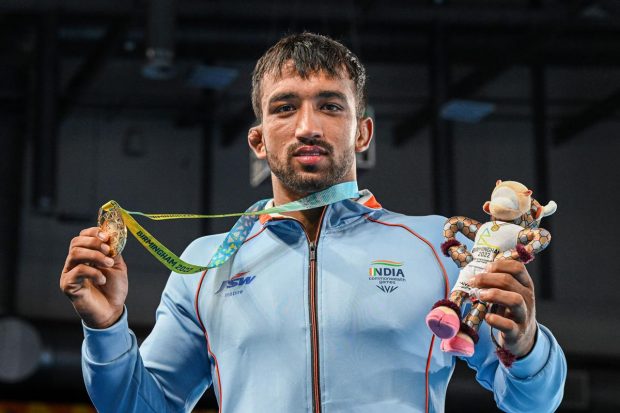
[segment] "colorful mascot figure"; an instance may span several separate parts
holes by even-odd
[[[533,192],[519,182],[498,180],[489,201],[484,203],[483,210],[491,216],[491,221],[484,223],[462,216],[451,217],[446,222],[444,228],[445,241],[441,247],[443,253],[452,258],[461,269],[458,279],[448,299],[438,301],[426,318],[427,326],[440,338],[442,351],[466,357],[473,355],[480,325],[489,309],[487,304],[477,298],[478,291],[468,285],[468,281],[476,274],[484,272],[487,264],[494,261],[510,259],[527,263],[533,260],[534,256],[549,245],[552,236],[547,230],[538,227],[541,219],[554,213],[558,207],[553,200],[544,207],[531,196]],[[457,231],[475,242],[470,253],[456,238]],[[498,346],[498,356],[503,363],[508,366],[513,362],[514,356]],[[461,308],[468,299],[472,301],[471,309],[466,317],[461,321]],[[493,342],[497,343],[492,334]]]

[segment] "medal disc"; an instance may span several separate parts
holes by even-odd
[[[121,253],[126,244],[127,236],[127,229],[124,223],[119,208],[112,208],[106,211],[102,209],[99,210],[98,223],[99,228],[110,236],[108,243],[111,249],[110,256],[113,257]]]

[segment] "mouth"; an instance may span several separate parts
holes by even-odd
[[[328,152],[327,150],[319,146],[313,145],[306,145],[299,148],[293,152],[293,157],[297,159],[301,163],[307,165],[313,165],[319,162],[323,156],[327,156]]]

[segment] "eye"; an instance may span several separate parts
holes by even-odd
[[[342,110],[342,107],[336,104],[330,103],[328,103],[323,105],[323,108],[327,110],[327,111],[331,111],[334,112]]]
[[[295,110],[294,106],[289,104],[283,104],[285,105],[278,106],[274,111],[274,113],[282,113],[289,112]]]

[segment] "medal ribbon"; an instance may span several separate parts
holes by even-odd
[[[360,197],[356,181],[349,181],[332,186],[324,190],[309,195],[301,199],[279,206],[263,209],[269,200],[265,199],[257,202],[242,213],[216,214],[209,215],[199,214],[150,214],[134,211],[128,211],[124,209],[115,201],[109,201],[100,208],[105,212],[115,209],[120,212],[123,222],[129,231],[149,252],[171,271],[181,274],[191,274],[218,267],[222,265],[235,254],[246,239],[254,224],[260,215],[304,210],[320,207],[347,199]],[[202,266],[185,262],[155,238],[134,219],[132,215],[142,216],[154,220],[222,218],[227,217],[240,217],[220,245],[207,266]]]

